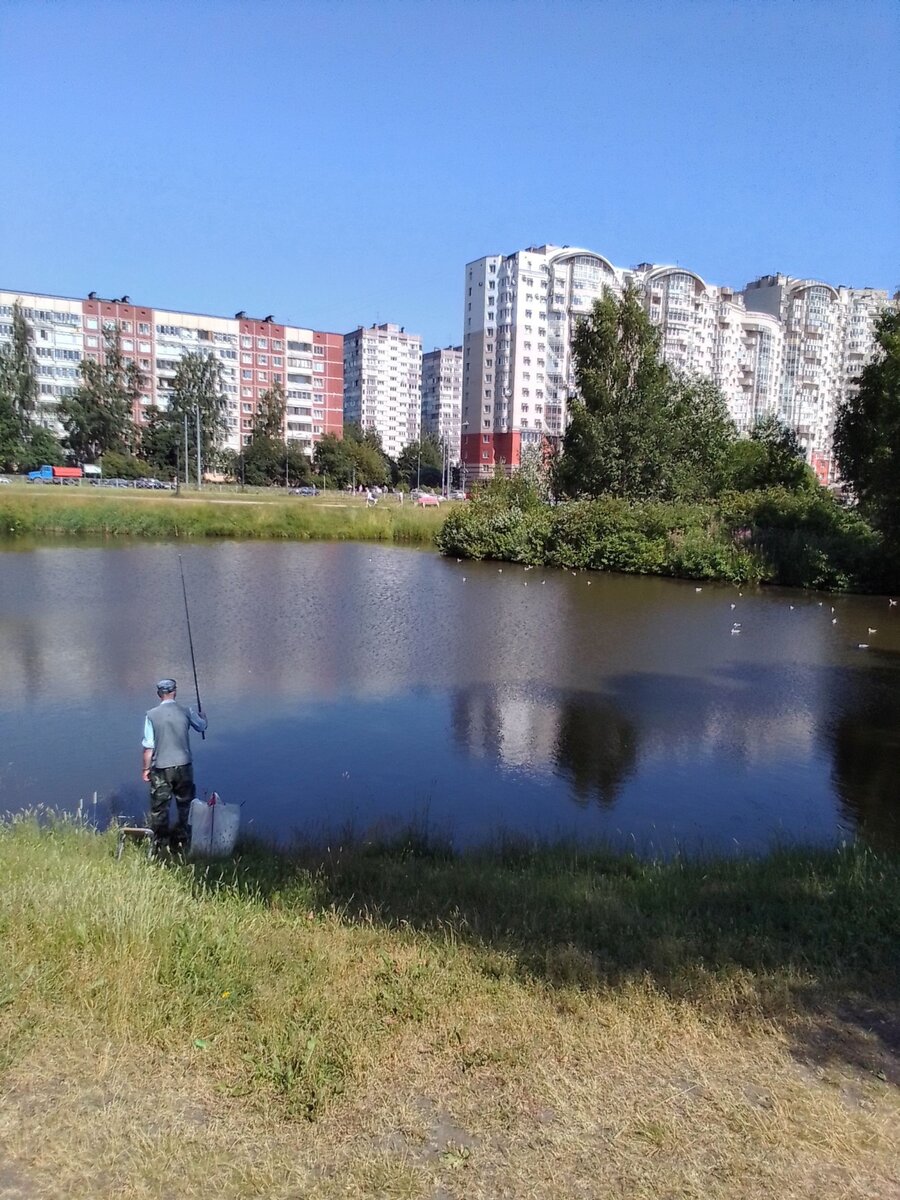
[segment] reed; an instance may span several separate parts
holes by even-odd
[[[4,1179],[35,1195],[287,1197],[568,1196],[812,1197],[828,1182],[849,1198],[890,1194],[898,1153],[896,929],[900,918],[900,860],[855,845],[831,851],[782,850],[758,859],[650,862],[610,852],[511,845],[459,857],[416,836],[377,846],[360,841],[282,853],[249,845],[232,862],[205,867],[149,864],[135,852],[116,863],[110,838],[72,823],[24,817],[0,827],[0,1068],[4,1093]]]
[[[0,536],[6,540],[47,536],[73,538],[228,539],[359,540],[431,545],[445,514],[436,508],[417,509],[411,504],[383,503],[369,510],[356,498],[319,501],[302,498],[251,498],[156,495],[138,492],[116,493],[68,489],[48,489],[35,494],[17,490],[0,495]]]

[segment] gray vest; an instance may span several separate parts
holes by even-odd
[[[187,708],[175,702],[165,702],[146,713],[154,730],[155,746],[151,761],[152,767],[159,769],[190,764],[192,760],[189,741],[190,722]]]

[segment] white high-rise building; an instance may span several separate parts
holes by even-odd
[[[462,389],[462,346],[449,346],[424,353],[422,362],[421,436],[430,436],[446,447],[450,462],[454,465],[459,464],[460,450]]]
[[[571,342],[575,324],[607,286],[617,295],[628,285],[638,288],[651,321],[659,327],[661,357],[677,371],[712,379],[720,387],[739,430],[747,432],[762,415],[778,413],[796,430],[822,480],[831,477],[831,441],[836,403],[845,396],[874,349],[873,326],[879,310],[890,304],[886,292],[832,287],[813,281],[767,275],[740,292],[712,285],[684,267],[643,263],[633,268],[616,267],[603,256],[587,249],[547,245],[476,260],[466,266],[463,353],[463,461],[469,477],[491,474],[497,465],[518,466],[529,446],[542,448],[559,442],[568,424],[568,402],[575,386]]]
[[[399,325],[386,323],[365,328],[361,326],[344,336],[344,421],[357,423],[365,430],[375,430],[380,436],[383,449],[390,458],[397,458],[404,447],[420,437],[422,342],[421,336],[408,333]]]
[[[764,276],[747,285],[742,294],[746,309],[772,315],[783,328],[784,354],[780,378],[777,411],[796,430],[819,474],[830,471],[831,442],[837,406],[855,389],[861,369],[871,358],[875,350],[874,329],[878,313],[889,304],[887,293],[869,288],[836,287],[818,280],[794,278],[780,274]]]

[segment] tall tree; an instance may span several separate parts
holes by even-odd
[[[258,401],[254,417],[251,437],[277,439],[283,442],[285,437],[285,426],[286,400],[284,390],[281,384],[275,384],[261,395]]]
[[[58,407],[58,416],[66,432],[66,441],[71,451],[80,460],[93,462],[107,451],[129,454],[133,451],[137,439],[133,416],[134,407],[145,385],[145,378],[135,363],[126,361],[122,352],[120,331],[116,325],[107,325],[103,332],[103,350],[100,359],[83,358],[80,365],[82,381],[74,395],[61,400]]]
[[[151,406],[146,410],[145,421],[140,430],[140,447],[141,457],[157,471],[165,475],[180,472],[184,450],[183,425],[176,422],[168,411],[164,411],[156,406]]]
[[[660,358],[660,333],[651,322],[635,289],[629,287],[619,299],[608,289],[579,323],[573,338],[577,392],[571,403],[571,419],[555,469],[555,486],[562,495],[591,497],[607,494],[633,499],[695,497],[712,493],[720,484],[722,462],[736,433],[719,390],[709,381],[676,377]]]
[[[184,416],[188,418],[191,452],[195,450],[197,433],[195,421],[199,412],[200,436],[203,465],[210,466],[217,463],[219,451],[227,433],[227,399],[223,387],[221,362],[215,355],[189,351],[180,360],[176,369],[168,412],[170,419],[176,427],[182,427]]]
[[[12,335],[9,342],[0,347],[0,468],[15,469],[23,457],[32,432],[32,422],[37,409],[39,391],[30,330],[19,303],[14,303],[12,314]]]
[[[834,434],[834,448],[841,475],[853,488],[862,511],[890,537],[895,546],[900,549],[900,312],[886,309],[877,322],[875,337],[880,352],[878,358],[864,367],[857,390],[839,407]]]
[[[669,439],[668,404],[672,386],[671,374],[659,357],[660,334],[650,321],[636,290],[629,288],[619,300],[609,289],[596,301],[590,314],[578,323],[573,339],[578,394],[571,403],[571,419],[557,467],[557,487],[565,494],[594,496],[606,493],[640,499],[657,494]]]
[[[412,487],[417,485],[417,481],[427,487],[440,487],[443,458],[440,445],[433,437],[427,436],[410,443],[401,450],[397,460],[398,476]]]
[[[236,469],[243,481],[253,486],[280,484],[295,486],[307,483],[311,477],[311,464],[300,448],[286,439],[285,423],[286,402],[283,388],[277,383],[260,397],[254,417],[249,443],[242,451],[235,465]]]
[[[315,446],[313,458],[315,469],[325,482],[325,485],[340,488],[351,482],[356,462],[350,448],[350,443],[333,434],[325,434]]]

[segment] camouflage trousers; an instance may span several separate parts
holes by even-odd
[[[154,832],[155,840],[158,846],[169,839],[173,848],[181,848],[187,844],[190,836],[188,822],[190,804],[195,795],[192,764],[180,766],[150,769],[150,827]],[[170,803],[174,799],[176,803],[177,819],[174,829],[170,829],[169,818]]]

